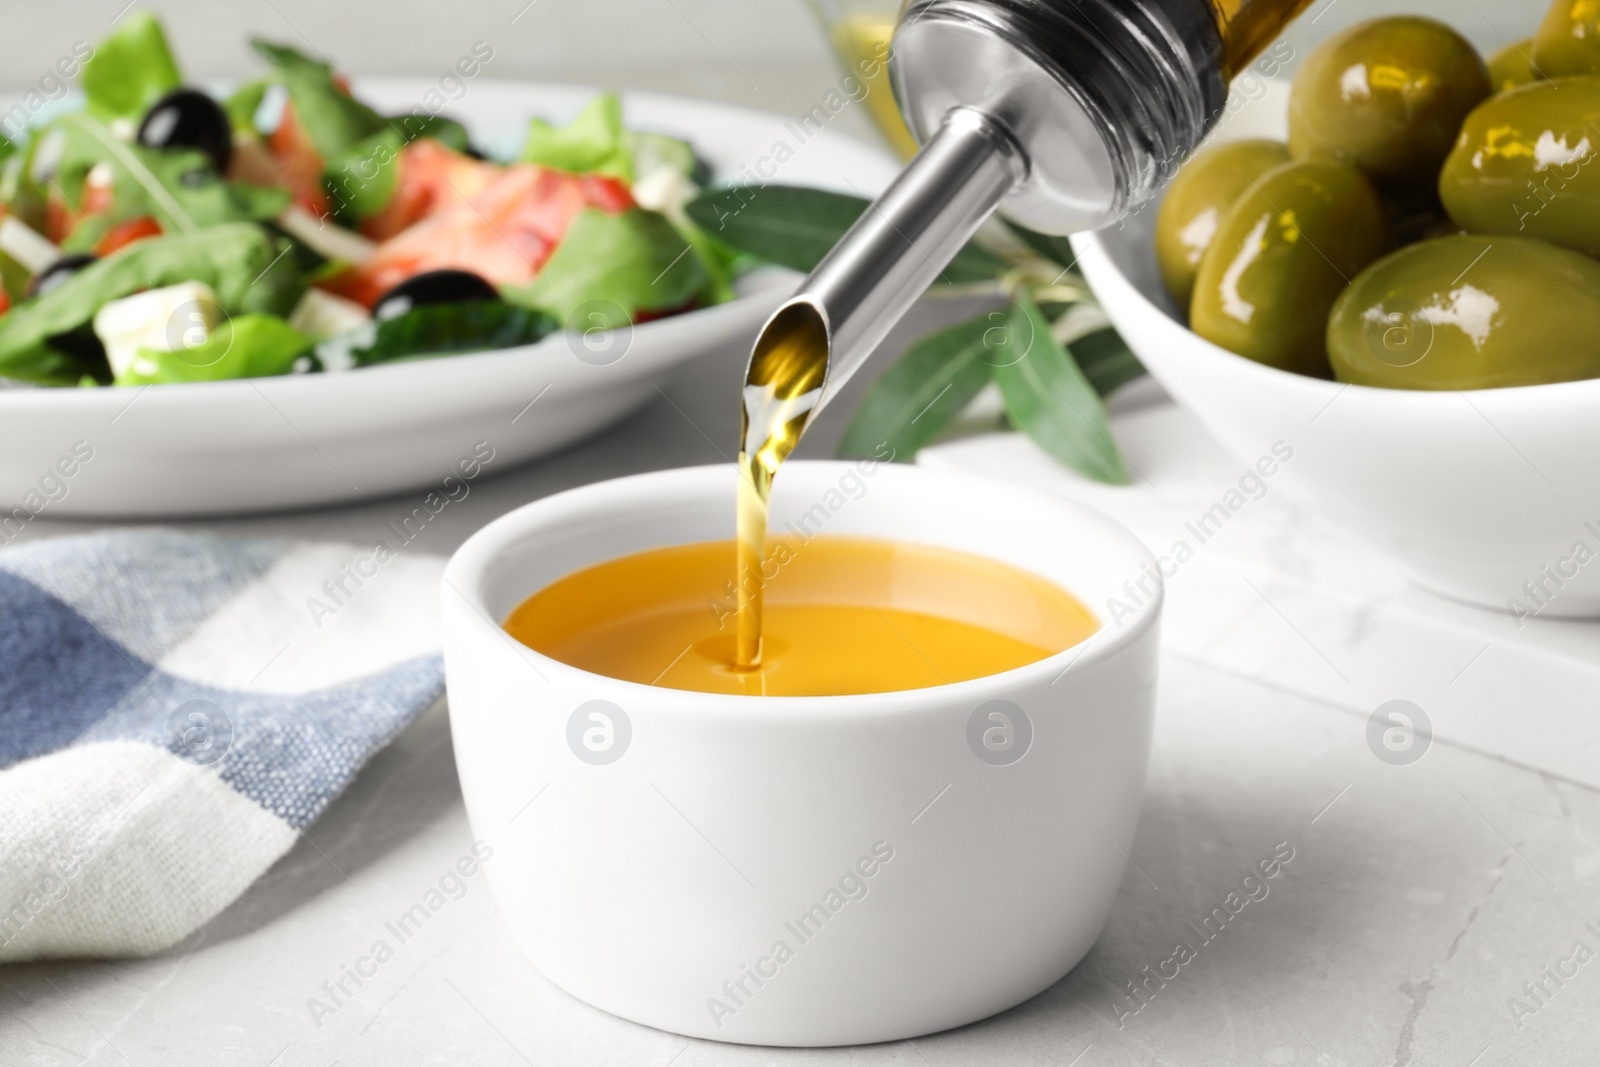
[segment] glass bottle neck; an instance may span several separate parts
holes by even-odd
[[[1001,211],[1027,227],[1056,235],[1106,226],[1153,196],[1214,122],[1225,101],[1224,42],[1216,13],[1208,0],[908,0],[894,38],[891,65],[897,99],[913,133],[925,143],[954,106],[972,107],[995,117],[1016,138],[1030,162],[1030,177],[1003,202]]]
[[[1288,24],[1314,2],[1314,0],[1208,0],[1223,42],[1222,64],[1224,76],[1229,80],[1241,73],[1268,45],[1280,35]]]

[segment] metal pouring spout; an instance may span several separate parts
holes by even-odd
[[[997,123],[975,109],[958,108],[949,112],[937,133],[810,274],[796,293],[770,318],[756,344],[746,376],[747,416],[758,416],[751,406],[790,399],[789,417],[815,414],[862,364],[899,319],[937,278],[1009,191],[1027,176],[1027,162],[1021,148]],[[772,397],[769,390],[789,377],[770,366],[780,351],[789,352],[798,333],[826,344],[826,370],[819,388],[813,380],[809,397]],[[766,420],[751,417],[752,428]]]
[[[1060,235],[1103,227],[1148,199],[1215,120],[1225,95],[1221,37],[1206,4],[1185,0],[907,0],[894,35],[890,67],[897,103],[923,149],[771,318],[758,338],[748,367],[744,397],[747,429],[785,423],[783,455],[818,410],[825,406],[994,210],[1038,232]],[[820,368],[797,372],[805,352]]]

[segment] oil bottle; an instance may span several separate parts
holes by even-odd
[[[768,321],[753,348],[742,393],[738,517],[738,669],[755,670],[761,662],[762,561],[769,494],[776,471],[814,417],[995,209],[1030,229],[1058,236],[1105,226],[1150,198],[1214,124],[1225,101],[1228,82],[1312,0],[906,0],[891,41],[890,75],[901,114],[921,148],[903,171]]]
[[[780,363],[810,397],[784,406],[793,436],[851,375],[995,209],[1023,226],[1055,236],[1090,230],[1112,223],[1153,196],[1217,120],[1230,82],[1312,0],[906,0],[892,38],[889,72],[901,113],[921,148],[904,170],[770,320],[755,347],[747,375],[747,404],[759,394],[770,403],[797,399],[775,380]],[[795,337],[825,340],[826,368],[796,373]]]

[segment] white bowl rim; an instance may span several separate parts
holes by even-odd
[[[1457,397],[1480,398],[1493,409],[1556,401],[1563,405],[1600,403],[1600,377],[1562,382],[1465,390],[1413,390],[1370,386],[1306,376],[1255,362],[1204,339],[1151,300],[1122,270],[1105,242],[1106,230],[1071,236],[1074,252],[1080,260],[1087,254],[1101,258],[1113,283],[1124,290],[1120,295],[1136,305],[1134,311],[1160,317],[1194,341],[1194,350],[1224,368],[1223,372],[1255,378],[1265,384],[1277,386],[1286,385],[1334,398],[1349,390],[1378,404],[1402,404],[1408,407],[1431,405],[1439,407],[1455,402]],[[1107,282],[1102,278],[1097,284],[1103,289]]]
[[[625,699],[629,695],[642,698],[638,703],[669,713],[688,711],[707,716],[768,723],[818,719],[866,719],[924,713],[954,701],[983,701],[984,695],[1020,691],[1047,679],[1112,658],[1139,641],[1161,616],[1166,595],[1162,586],[1128,624],[1111,629],[1096,612],[1100,627],[1086,639],[1056,654],[1010,670],[955,683],[879,693],[813,696],[743,696],[652,686],[590,672],[542,654],[511,637],[487,610],[482,591],[482,579],[495,562],[549,521],[580,512],[625,486],[677,480],[690,487],[730,478],[726,463],[647,472],[583,485],[530,502],[495,519],[471,535],[448,560],[441,581],[441,598],[463,598],[472,611],[468,623],[475,631],[462,639],[507,641],[534,666],[583,676]],[[901,464],[884,464],[902,477],[983,488],[987,492],[1050,505],[1078,523],[1080,531],[1118,542],[1120,549],[1156,570],[1155,557],[1135,534],[1103,512],[1067,498],[970,475]],[[856,468],[852,461],[796,460],[785,466],[842,473]],[[1066,590],[1081,602],[1081,593]]]

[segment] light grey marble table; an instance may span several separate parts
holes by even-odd
[[[336,1013],[315,1018],[309,1004],[471,845],[452,760],[446,709],[435,708],[377,757],[290,854],[218,918],[176,949],[155,959],[102,963],[43,963],[0,969],[0,1064],[242,1065],[439,1063],[728,1064],[1209,1064],[1443,1065],[1447,1067],[1591,1063],[1600,1027],[1600,962],[1577,963],[1574,945],[1600,950],[1600,794],[1438,741],[1420,762],[1400,768],[1374,758],[1360,718],[1181,652],[1168,654],[1143,818],[1117,903],[1101,941],[1081,965],[1052,989],[1004,1015],[958,1031],[879,1047],[800,1051],[746,1048],[684,1039],[610,1017],[556,990],[518,953],[482,881],[444,909]],[[485,520],[529,499],[598,478],[655,467],[717,461],[735,431],[735,380],[743,352],[715,352],[665,388],[665,397],[613,435],[482,483],[426,530],[426,550],[445,554]],[[413,503],[404,497],[323,511],[203,524],[224,531],[363,540]],[[1242,876],[1272,852],[1293,854],[1261,900],[1230,899]],[[908,331],[961,310],[923,306]],[[1007,921],[1004,886],[995,886],[994,922]],[[40,525],[43,536],[75,532],[82,524]],[[1169,962],[1181,941],[1194,956],[1179,968]]]
[[[1413,766],[1395,767],[1373,756],[1361,717],[1175,649],[1167,657],[1143,819],[1108,927],[1086,961],[1050,990],[1004,1015],[957,1031],[876,1047],[817,1050],[742,1048],[679,1038],[597,1012],[554,988],[513,947],[486,885],[473,881],[334,1015],[315,1019],[307,1004],[470,848],[443,707],[435,708],[379,755],[285,858],[223,914],[173,951],[142,961],[35,964],[0,968],[0,1064],[200,1067],[399,1064],[631,1064],[646,1067],[794,1064],[1202,1065],[1289,1064],[1479,1067],[1600,1063],[1600,835],[1600,794],[1442,741]],[[736,432],[735,382],[743,351],[709,353],[623,428],[542,462],[487,478],[428,526],[416,548],[445,555],[485,521],[531,499],[590,481],[637,471],[723,460]],[[329,510],[194,524],[227,532],[367,542],[417,501],[402,496]],[[740,98],[742,83],[704,68],[653,74],[638,69],[598,80]],[[820,63],[768,77],[760,103],[800,107],[831,75]],[[1238,905],[1239,878],[1276,849],[1293,855],[1264,898]],[[889,345],[965,309],[925,305]],[[61,536],[90,526],[39,520],[28,537]],[[805,450],[824,454],[837,424],[819,426]],[[1222,932],[1205,939],[1205,917],[1237,907]],[[1007,922],[1005,887],[996,885],[993,921]],[[1194,956],[1170,977],[1180,941]]]

